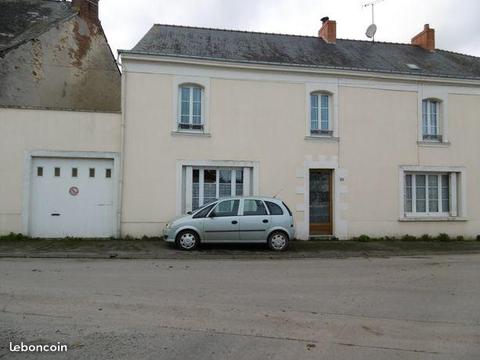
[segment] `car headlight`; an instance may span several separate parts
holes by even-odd
[[[171,223],[167,223],[166,225],[166,229],[170,229],[171,227]]]

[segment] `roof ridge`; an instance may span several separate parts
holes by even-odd
[[[310,35],[292,34],[280,33],[270,32],[254,31],[233,29],[223,28],[219,28],[196,26],[185,25],[171,24],[164,24],[156,23],[152,26],[162,26],[191,29],[213,30],[217,31],[232,32],[240,33],[257,34],[271,35],[286,36],[306,38],[320,38],[317,36]],[[412,46],[411,44],[407,43],[396,42],[384,41],[375,41],[374,43],[392,44],[399,45]],[[373,42],[370,40],[359,39],[341,38],[337,38],[337,40],[347,41],[364,42]]]
[[[179,28],[192,29],[211,30],[227,32],[243,33],[248,34],[253,34],[272,35],[305,38],[312,38],[319,39],[319,36],[307,35],[294,34],[278,33],[270,32],[254,31],[233,29],[196,26],[187,25],[169,24],[154,23],[152,27],[159,26],[172,27]],[[417,48],[418,46],[409,43],[389,41],[375,41],[363,39],[337,38],[337,41],[346,41],[367,43],[380,44],[396,45],[400,46],[413,47]],[[440,51],[471,57],[476,59],[480,58],[476,56],[464,53],[441,49],[435,49],[436,51]]]

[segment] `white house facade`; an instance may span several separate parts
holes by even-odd
[[[121,234],[126,235],[158,235],[171,218],[219,198],[234,195],[279,196],[293,209],[298,239],[326,236],[347,239],[364,234],[372,236],[393,236],[447,233],[472,237],[480,233],[480,146],[477,140],[480,124],[480,59],[434,49],[434,31],[427,26],[410,44],[391,44],[335,39],[335,22],[326,19],[318,37],[308,37],[160,25],[155,25],[132,50],[122,51],[123,161]]]

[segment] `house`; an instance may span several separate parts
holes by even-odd
[[[120,51],[122,67],[123,170],[122,174],[121,235],[158,235],[172,217],[195,209],[217,198],[234,195],[279,196],[293,209],[298,239],[326,236],[346,239],[363,234],[374,236],[393,236],[447,233],[473,237],[480,233],[480,141],[480,58],[436,49],[434,29],[427,26],[407,44],[336,39],[336,21],[325,18],[317,36],[299,36],[155,24],[133,49]]]
[[[121,75],[98,18],[98,0],[51,1],[45,0],[0,0],[0,235],[11,232],[43,237],[82,236],[119,236],[117,212],[121,141]]]

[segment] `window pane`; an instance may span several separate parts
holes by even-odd
[[[239,200],[226,200],[228,201],[223,201],[219,203],[218,204],[213,211],[211,215],[217,217],[222,217],[237,216],[238,212],[239,202]]]
[[[190,87],[183,86],[185,87],[181,87],[181,101],[189,103],[190,101]]]
[[[197,102],[194,102],[193,105],[193,115],[196,116],[201,116],[201,103]]]
[[[95,168],[90,168],[89,171],[89,177],[93,178],[94,176],[95,178]]]
[[[328,130],[329,128],[329,119],[328,108],[322,108],[321,111],[321,129],[324,130]]]
[[[406,175],[405,180],[405,212],[412,212],[412,175]]]
[[[200,205],[199,202],[199,170],[195,168],[192,172],[192,210],[194,210],[198,209]]]
[[[59,167],[55,167],[54,170],[54,176],[56,177],[60,177],[60,169]]]
[[[449,180],[449,176],[448,174],[446,175],[442,175],[442,212],[449,212],[450,210],[450,200],[449,202],[450,193],[449,188],[450,184]]]
[[[438,176],[436,175],[429,175],[428,178],[428,190],[429,208],[429,212],[438,212]]]
[[[194,87],[193,90],[193,101],[198,103],[201,102],[201,97],[202,89],[197,87]]]
[[[181,90],[181,115],[180,119],[181,123],[189,123],[190,113],[190,88],[188,87],[182,87]]]
[[[416,175],[416,211],[419,212],[426,212],[426,176],[424,175]]]
[[[267,201],[265,202],[271,215],[283,215],[283,211],[281,208],[281,207],[274,203],[269,201]]]
[[[71,176],[73,177],[77,177],[78,175],[78,168],[72,168],[71,171]]]
[[[428,103],[427,100],[423,100],[422,105],[422,125],[423,135],[427,135],[428,133],[428,115],[427,111],[428,107]]]
[[[204,170],[204,202],[202,203],[206,204],[216,200],[216,170]]]
[[[316,95],[311,95],[311,129],[316,130],[318,129],[318,96]]]
[[[429,134],[432,135],[437,135],[438,133],[438,128],[437,123],[438,125],[437,117],[438,119],[437,112],[437,107],[438,103],[434,101],[430,101],[430,129]]]
[[[231,195],[231,170],[220,170],[219,173],[219,198],[226,197],[230,197]]]
[[[43,177],[43,167],[37,167],[37,176],[41,177],[42,175]]]
[[[236,170],[236,184],[235,186],[236,194],[234,195],[238,196],[242,196],[243,194],[243,169],[239,170]]]
[[[244,202],[244,208],[243,215],[246,216],[263,215],[267,215],[267,212],[264,205],[263,204],[261,200],[246,199]]]

